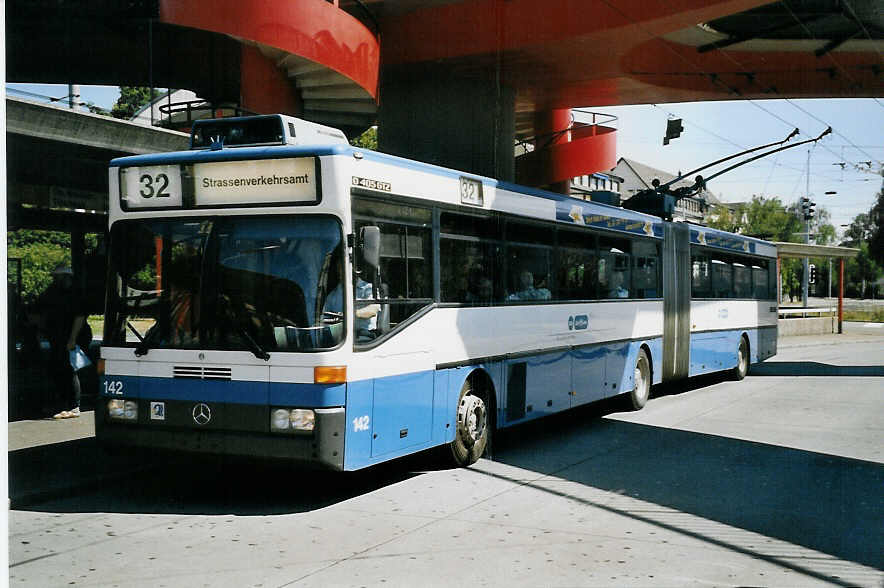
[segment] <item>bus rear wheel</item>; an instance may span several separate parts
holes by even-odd
[[[634,387],[629,396],[633,409],[638,410],[645,406],[650,396],[651,378],[650,362],[644,349],[640,349],[636,361],[634,372]]]
[[[451,453],[455,464],[462,467],[472,465],[482,456],[489,442],[490,434],[490,421],[488,413],[488,406],[484,398],[474,390],[469,380],[464,385],[461,391],[457,408],[455,438],[450,444]]]
[[[739,346],[738,344],[737,364],[732,371],[732,375],[733,379],[739,381],[745,378],[749,369],[749,346],[746,337],[741,336]]]

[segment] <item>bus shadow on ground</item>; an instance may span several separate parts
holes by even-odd
[[[11,509],[59,513],[105,512],[149,514],[260,515],[288,514],[311,511],[403,481],[426,470],[427,460],[414,455],[363,471],[342,473],[307,469],[277,462],[261,462],[215,458],[207,456],[176,456],[146,453],[110,454],[104,451],[94,438],[90,438],[9,452],[10,493]]]
[[[878,365],[851,366],[826,364],[812,361],[770,361],[752,365],[749,376],[843,376],[866,377],[884,377],[884,366]]]
[[[794,558],[773,556],[764,553],[764,537],[751,547],[710,531],[701,521],[685,522],[682,512],[878,569],[884,569],[884,525],[880,524],[884,506],[884,466],[877,463],[711,435],[598,418],[598,407],[533,423],[514,434],[501,435],[495,444],[494,461],[634,499],[633,506],[618,506],[612,501],[581,500],[579,491],[562,496],[595,507],[789,567],[805,575],[836,584],[840,581],[799,562],[807,551]],[[555,494],[560,486],[528,483],[536,489]],[[661,506],[676,513],[668,518],[650,504]]]

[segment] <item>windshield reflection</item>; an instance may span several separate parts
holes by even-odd
[[[143,354],[154,348],[190,348],[246,350],[265,360],[271,351],[306,351],[333,348],[343,340],[343,249],[341,225],[333,218],[325,216],[293,217],[240,217],[127,221],[115,224],[111,236],[111,276],[105,338],[106,345],[137,345],[136,353]]]

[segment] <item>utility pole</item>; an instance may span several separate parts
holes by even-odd
[[[811,150],[808,148],[807,155],[806,188],[805,197],[802,201],[802,211],[804,219],[804,236],[805,244],[809,244],[810,240],[809,227],[809,216],[808,212],[810,201],[809,179],[810,175],[810,162]],[[809,257],[804,257],[803,261],[802,284],[802,301],[804,309],[808,307],[808,290],[809,268]]]

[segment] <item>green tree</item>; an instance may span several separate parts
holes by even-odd
[[[150,102],[151,98],[151,92],[150,88],[144,87],[120,86],[120,97],[113,106],[111,112],[111,116],[122,119],[131,119],[139,109]],[[153,97],[157,96],[156,90],[154,90]]]
[[[871,209],[869,213],[869,235],[868,239],[870,254],[879,266],[884,266],[884,186],[877,196],[876,202]]]
[[[377,126],[372,126],[350,142],[355,147],[372,150],[377,150],[378,146]]]
[[[787,209],[779,198],[772,198],[768,199],[754,195],[749,203],[736,206],[733,211],[729,210],[724,206],[715,207],[712,214],[707,220],[707,225],[716,228],[775,241],[783,241],[798,242],[802,236],[795,234],[801,232],[802,223],[797,216],[794,205]]]
[[[858,247],[859,243],[865,240],[867,236],[871,233],[871,220],[868,213],[860,213],[854,217],[849,226],[845,231],[840,245],[847,247]]]
[[[875,293],[873,284],[882,273],[881,269],[871,254],[869,244],[864,241],[858,245],[860,250],[856,257],[849,260],[846,268],[847,282],[853,286],[852,290],[861,298],[864,298]]]
[[[70,248],[70,236],[66,233],[53,231],[19,230],[7,234],[8,259],[21,259],[22,271],[22,301],[27,304],[34,302],[46,289],[52,281],[51,272],[60,264],[70,265],[71,261]],[[10,267],[7,279],[11,282],[15,277]]]
[[[711,227],[730,232],[737,232],[743,229],[743,224],[742,220],[745,210],[745,205],[741,203],[732,208],[722,204],[714,205],[706,219],[706,224]]]

